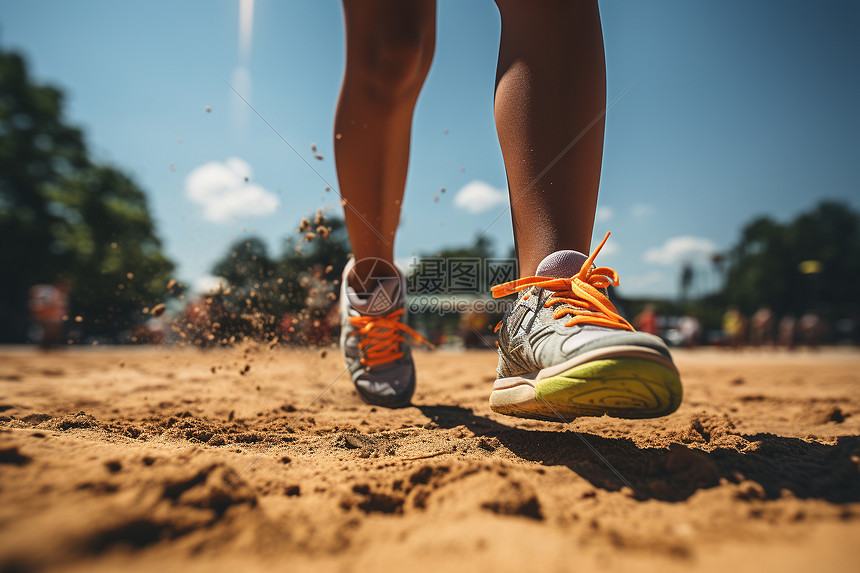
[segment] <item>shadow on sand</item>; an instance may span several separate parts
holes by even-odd
[[[770,434],[749,435],[732,433],[731,447],[719,446],[707,452],[684,444],[680,436],[668,447],[641,448],[628,438],[611,438],[575,431],[570,426],[564,431],[523,430],[502,424],[486,417],[475,415],[470,409],[454,406],[416,406],[433,422],[444,428],[465,426],[477,436],[497,439],[500,444],[522,459],[548,466],[566,466],[598,488],[614,491],[626,485],[592,450],[599,452],[634,488],[640,499],[657,499],[667,501],[683,501],[699,490],[716,486],[722,477],[732,481],[751,480],[761,485],[763,491],[750,489],[749,496],[770,499],[778,498],[784,488],[800,498],[815,498],[838,503],[860,501],[860,472],[852,456],[860,455],[860,436],[840,436],[834,446]]]

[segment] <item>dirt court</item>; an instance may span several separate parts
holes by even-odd
[[[579,419],[568,425],[515,419],[493,414],[486,404],[496,363],[494,352],[418,352],[416,358],[419,375],[414,407],[388,411],[360,403],[335,349],[307,351],[262,347],[222,351],[139,348],[70,349],[49,354],[26,348],[0,349],[0,571],[553,571],[581,570],[824,571],[856,570],[860,550],[860,354],[854,350],[799,351],[677,351],[676,357],[686,389],[679,412],[658,420]]]

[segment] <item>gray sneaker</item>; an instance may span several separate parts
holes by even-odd
[[[371,278],[363,284],[353,279],[352,284],[360,285],[358,291],[351,286],[348,278],[356,263],[352,258],[345,267],[342,278],[340,296],[341,335],[340,342],[345,362],[359,394],[366,403],[390,407],[399,407],[409,404],[415,388],[415,371],[408,337],[426,343],[419,334],[404,324],[406,287],[404,275],[397,268],[379,259]]]
[[[536,276],[492,287],[496,298],[519,292],[516,303],[508,310],[497,328],[499,357],[496,381],[489,401],[492,411],[513,416],[567,422],[575,417],[607,415],[622,418],[651,418],[670,414],[679,407],[682,396],[680,377],[666,346],[659,337],[636,331],[617,311],[608,298],[606,287],[619,284],[617,273],[608,267],[594,268],[592,263],[606,238],[590,257],[575,251],[559,251],[548,256],[538,266]]]

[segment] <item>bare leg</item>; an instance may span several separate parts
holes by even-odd
[[[540,261],[556,250],[573,249],[587,254],[590,247],[601,167],[604,131],[603,111],[606,103],[605,64],[601,25],[596,1],[545,0],[538,2],[524,2],[517,0],[496,0],[501,14],[502,27],[495,95],[495,117],[511,195],[514,234],[521,276],[533,275]],[[540,177],[541,172],[552,164],[563,150],[578,137],[577,143]]]
[[[413,110],[431,63],[435,44],[436,9],[435,0],[343,0],[346,29],[346,68],[335,119],[335,156],[341,192],[348,204],[345,208],[345,220],[357,265],[356,272],[363,279],[368,269],[363,269],[360,260],[373,256],[393,263],[393,244],[399,220],[408,164]]]

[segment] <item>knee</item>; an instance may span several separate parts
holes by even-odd
[[[434,30],[411,29],[407,26],[398,30],[380,31],[357,49],[350,48],[347,58],[346,81],[355,83],[357,88],[363,90],[370,98],[387,105],[394,105],[417,98],[432,62],[435,40]]]

